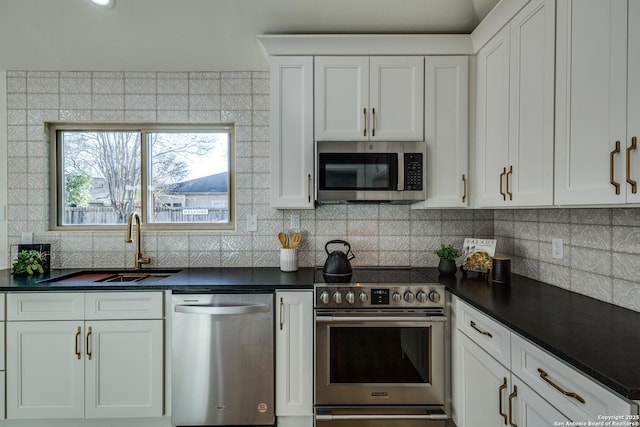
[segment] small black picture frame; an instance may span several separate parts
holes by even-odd
[[[44,261],[42,267],[45,273],[50,272],[50,268],[51,260],[50,256],[51,252],[51,244],[47,243],[39,243],[35,244],[17,244],[17,252],[14,254],[12,254],[12,259],[15,259],[20,252],[34,250],[39,252],[44,255]],[[12,247],[16,247],[13,244]]]

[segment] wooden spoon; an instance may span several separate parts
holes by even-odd
[[[282,248],[289,248],[289,239],[288,235],[283,232],[279,232],[278,234],[278,238],[282,246]]]
[[[293,234],[293,236],[291,244],[291,248],[296,249],[301,242],[302,236],[303,235],[299,232],[297,232]]]

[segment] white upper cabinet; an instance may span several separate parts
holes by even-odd
[[[313,60],[312,56],[292,57],[271,57],[271,109],[271,207],[286,209],[314,209],[313,184],[313,146]]]
[[[554,66],[555,0],[532,0],[497,34],[478,53],[477,155],[478,203],[479,207],[520,206],[545,206],[553,204],[553,150]]]
[[[596,0],[558,0],[557,21],[556,106],[556,152],[555,205],[578,205],[638,203],[640,198],[634,181],[640,180],[640,153],[634,147],[640,132],[640,7],[638,0],[613,0],[604,2]]]
[[[422,141],[424,137],[423,113],[424,91],[424,58],[419,56],[405,57],[387,56],[375,57],[359,56],[351,57],[317,56],[315,60],[315,140],[386,141]]]
[[[426,56],[425,61],[425,128],[427,184],[427,200],[416,204],[412,208],[422,208],[463,207],[468,206],[468,56]]]

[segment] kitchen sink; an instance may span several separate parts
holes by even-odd
[[[121,271],[91,271],[83,271],[75,272],[70,274],[39,281],[38,283],[83,284],[89,284],[93,283],[98,284],[111,283],[115,284],[124,283],[155,282],[171,276],[176,273],[180,272],[180,270],[145,270],[135,271],[131,270]]]

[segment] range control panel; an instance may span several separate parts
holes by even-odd
[[[320,308],[413,308],[442,308],[445,303],[444,286],[440,284],[430,284],[406,284],[389,286],[384,284],[362,284],[342,286],[334,284],[315,284],[315,307]]]

